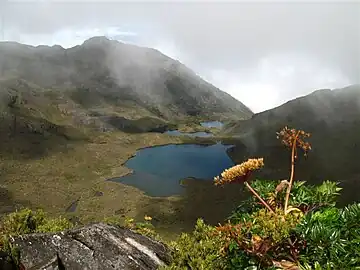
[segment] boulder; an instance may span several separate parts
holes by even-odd
[[[102,270],[113,269],[135,270],[155,269],[170,262],[169,252],[165,245],[149,238],[131,231],[125,228],[98,223],[58,233],[30,234],[18,237],[11,240],[14,245],[20,252],[20,258],[21,268],[28,270],[42,270],[69,269],[73,270],[96,269]]]

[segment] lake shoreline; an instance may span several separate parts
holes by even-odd
[[[200,179],[212,179],[226,169],[234,165],[233,161],[227,151],[235,145],[223,143],[216,137],[207,138],[199,137],[189,137],[183,141],[178,143],[172,143],[154,146],[143,147],[136,150],[134,154],[121,164],[129,170],[126,174],[119,175],[105,180],[107,181],[116,182],[132,186],[139,189],[148,196],[153,197],[168,197],[180,195],[183,191],[179,188],[183,179],[195,178]],[[175,160],[186,162],[184,165],[178,164],[174,165],[173,161],[168,159],[168,154]],[[197,165],[188,167],[187,161],[195,158]],[[157,166],[164,168],[159,174]],[[170,190],[165,193],[166,187]],[[153,187],[159,185],[160,189]],[[164,177],[169,179],[164,182]],[[174,166],[180,166],[177,170]],[[200,156],[205,154],[205,157]],[[179,137],[184,138],[180,135]]]

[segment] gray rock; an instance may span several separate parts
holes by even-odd
[[[170,259],[167,247],[161,243],[136,233],[124,228],[99,223],[86,226],[80,228],[58,233],[34,234],[25,235],[12,240],[13,244],[20,250],[20,262],[25,269],[38,270],[72,269],[70,270],[85,269],[91,270],[99,269],[103,270],[110,269],[138,270],[149,269],[156,269],[161,265],[168,264]]]

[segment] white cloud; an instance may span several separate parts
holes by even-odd
[[[35,46],[40,45],[60,45],[65,48],[73,47],[82,43],[86,40],[92,37],[97,36],[105,36],[112,39],[115,39],[129,43],[129,39],[136,37],[139,35],[135,32],[124,30],[118,27],[104,27],[100,28],[96,28],[62,29],[57,31],[52,34],[33,34],[20,33],[14,29],[7,32],[7,40],[13,40],[18,42],[27,44]]]
[[[305,55],[297,54],[276,54],[260,60],[257,66],[244,70],[233,71],[221,70],[209,70],[208,74],[205,78],[247,105],[251,109],[255,112],[260,112],[280,105],[290,99],[308,94],[318,89],[328,88],[332,89],[342,87],[350,84],[350,80],[338,70],[327,68],[326,63],[321,63]],[[296,88],[296,92],[292,89]]]

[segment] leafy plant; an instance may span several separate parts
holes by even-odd
[[[330,207],[317,211],[306,216],[297,228],[296,231],[300,237],[306,241],[307,245],[301,252],[301,262],[314,267],[317,261],[322,266],[328,266],[334,269],[360,269],[360,228],[359,224],[360,218],[360,204],[354,204],[347,207],[340,209],[334,207]]]
[[[202,219],[198,219],[194,230],[191,234],[186,233],[182,233],[177,240],[170,243],[170,247],[172,248],[172,256],[173,260],[171,265],[165,268],[168,269],[225,269],[226,263],[226,259],[221,251],[224,243],[220,237],[216,234],[216,230],[213,226],[206,225]]]
[[[332,270],[333,268],[328,264],[321,266],[319,262],[315,261],[317,262],[315,262],[313,267],[310,265],[306,263],[305,264],[300,266],[300,270]]]

